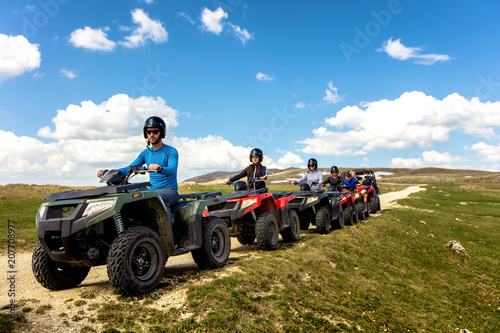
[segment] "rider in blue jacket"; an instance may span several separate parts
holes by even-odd
[[[146,119],[143,129],[144,138],[147,139],[147,149],[143,150],[135,160],[129,166],[117,170],[126,175],[131,165],[132,166],[142,167],[145,164],[149,170],[153,170],[157,172],[150,173],[150,182],[152,185],[149,190],[157,191],[165,203],[171,206],[178,202],[179,199],[177,177],[178,159],[178,153],[175,148],[165,144],[161,140],[165,138],[166,123],[159,117],[154,116]],[[103,174],[103,170],[99,170],[97,174],[101,178]]]

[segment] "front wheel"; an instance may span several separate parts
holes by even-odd
[[[345,208],[344,213],[344,221],[345,225],[350,226],[354,225],[354,220],[352,207],[349,203]]]
[[[35,279],[45,288],[53,290],[60,290],[73,288],[80,284],[85,279],[89,272],[90,267],[84,267],[71,265],[67,263],[57,262],[52,260],[41,243],[39,242],[35,247],[32,258],[32,269]]]
[[[316,228],[319,234],[328,234],[330,230],[330,226],[331,220],[330,214],[327,208],[326,207],[322,207],[317,211],[316,216]]]
[[[274,215],[269,212],[265,212],[258,217],[256,225],[257,242],[258,242],[260,248],[269,251],[277,249],[279,240],[278,225],[277,221]]]
[[[301,231],[299,218],[297,214],[294,210],[290,210],[289,215],[289,219],[290,223],[289,227],[288,227],[281,232],[282,237],[284,241],[289,242],[291,242],[299,240],[300,236],[300,229]]]
[[[357,218],[359,220],[364,220],[365,218],[365,203],[363,202],[359,202],[356,204]]]
[[[166,261],[166,256],[164,246],[158,234],[149,228],[142,226],[136,226],[127,230],[118,236],[113,242],[109,251],[107,259],[107,268],[108,276],[115,292],[131,296],[144,294],[156,288],[162,278]]]
[[[201,248],[191,252],[194,260],[200,269],[213,269],[222,267],[226,264],[230,254],[231,244],[229,231],[226,224],[217,217],[211,216],[203,220],[202,231],[203,244]]]

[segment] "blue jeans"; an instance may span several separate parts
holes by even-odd
[[[171,206],[175,205],[179,200],[179,196],[178,192],[172,189],[159,189],[155,190],[160,196],[166,205]]]

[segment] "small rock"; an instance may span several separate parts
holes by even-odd
[[[435,238],[437,237],[433,234],[429,234],[428,237]]]
[[[461,219],[457,218],[454,219],[457,221],[463,221]]]
[[[465,202],[460,202],[460,205],[462,206],[466,206],[469,205]]]
[[[426,226],[427,223],[426,222],[421,220],[421,221],[418,222],[425,224]]]
[[[466,252],[465,248],[461,245],[459,241],[453,240],[451,242],[450,240],[446,246],[445,244],[445,247],[449,247],[452,250],[460,254],[468,255]]]

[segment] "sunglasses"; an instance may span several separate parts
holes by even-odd
[[[154,134],[155,135],[159,133],[159,130],[147,130],[147,134],[149,135],[150,134]]]

